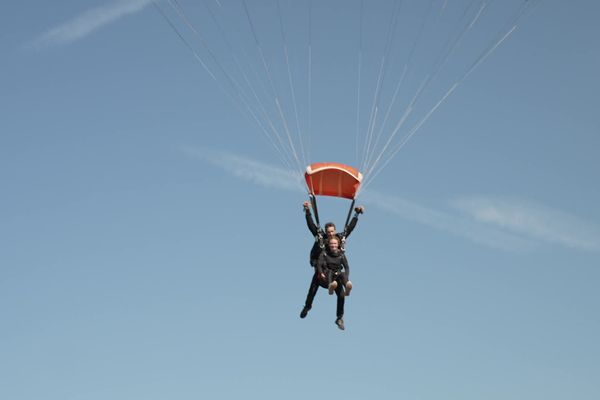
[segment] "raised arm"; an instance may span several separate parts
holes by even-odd
[[[304,202],[303,207],[304,208],[307,225],[309,230],[313,236],[317,236],[318,232],[318,228],[315,223],[312,216],[308,202]]]
[[[360,206],[355,208],[355,213],[345,230],[345,235],[347,238],[354,229],[358,221],[358,215],[363,213],[364,211],[364,206]]]

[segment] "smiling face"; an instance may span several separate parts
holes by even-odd
[[[337,252],[339,249],[339,239],[335,236],[331,238],[330,238],[328,242],[328,247],[331,252]]]
[[[334,237],[336,234],[336,228],[334,224],[332,223],[328,223],[325,225],[325,229],[326,235],[328,239]]]

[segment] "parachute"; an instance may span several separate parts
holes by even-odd
[[[306,168],[305,179],[310,194],[314,195],[331,196],[352,199],[356,198],[362,179],[362,174],[354,168],[343,164],[330,162],[328,163],[313,163]]]
[[[348,213],[344,227],[347,227],[363,177],[361,173],[356,169],[350,166],[338,163],[330,162],[312,163],[306,168],[305,177],[306,184],[309,191],[309,195],[315,214],[316,221],[318,227],[320,224],[316,199],[315,195],[340,197],[352,200]]]

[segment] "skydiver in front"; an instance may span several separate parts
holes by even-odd
[[[327,240],[326,250],[320,253],[315,266],[315,273],[312,280],[306,300],[305,305],[300,315],[301,318],[305,318],[309,310],[310,310],[319,285],[327,288],[331,296],[335,291],[337,298],[336,318],[335,323],[339,329],[344,330],[345,328],[343,319],[344,311],[345,296],[349,296],[352,288],[352,283],[349,279],[349,275],[350,271],[348,262],[343,252],[340,248],[341,240],[334,235]]]
[[[358,221],[358,215],[364,213],[364,206],[354,208],[355,214],[345,229],[344,233],[337,233],[335,224],[331,222],[325,223],[325,232],[314,223],[310,209],[309,202],[304,202],[303,206],[308,228],[315,238],[315,241],[310,253],[310,263],[315,269],[309,288],[304,307],[300,314],[300,318],[305,318],[312,307],[313,300],[318,290],[319,286],[329,289],[329,283],[324,275],[319,276],[316,269],[320,254],[326,250],[325,241],[329,238],[335,237],[339,239],[337,246],[343,256],[345,239],[354,229]],[[345,289],[345,295],[349,295],[350,291]],[[343,320],[341,320],[341,325],[343,329]],[[342,315],[343,313],[343,303],[342,305]],[[352,284],[350,283],[350,290]]]

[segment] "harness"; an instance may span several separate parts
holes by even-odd
[[[320,225],[318,210],[317,206],[316,197],[312,194],[308,194],[314,211],[317,229],[317,233],[315,236],[315,241],[320,249],[319,254],[325,251],[325,240],[324,233]],[[351,214],[355,204],[355,199],[353,199],[349,209],[345,223],[343,232],[341,234],[337,234],[340,240],[340,249],[342,253],[345,253],[345,247],[348,227],[350,220]],[[311,265],[318,256],[314,258],[311,250]]]

